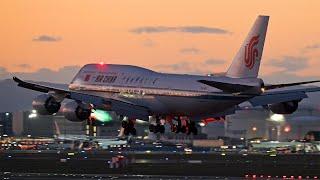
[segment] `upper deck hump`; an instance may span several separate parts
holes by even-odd
[[[98,71],[103,72],[103,71],[107,72],[109,71],[118,72],[122,72],[139,73],[147,72],[150,73],[155,73],[157,72],[145,68],[132,65],[111,64],[110,64],[87,64],[83,66],[80,71],[92,71],[96,72]]]

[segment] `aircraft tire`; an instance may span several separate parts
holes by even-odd
[[[130,133],[132,134],[130,135],[136,136],[137,134],[136,128],[132,128]]]
[[[165,133],[165,129],[164,125],[160,125],[159,127],[159,131],[162,135],[163,134]]]

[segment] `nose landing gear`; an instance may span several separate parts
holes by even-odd
[[[130,134],[134,136],[138,133],[137,132],[134,126],[135,125],[135,121],[137,120],[134,119],[130,119],[126,120],[123,120],[121,124],[121,126],[123,129],[122,128],[123,132],[123,135],[128,136]]]

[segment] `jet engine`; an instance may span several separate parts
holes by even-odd
[[[66,103],[63,107],[62,111],[66,119],[67,119],[74,122],[81,122],[88,119],[90,117],[92,108],[89,104],[81,103],[81,102],[79,103],[75,101],[71,101],[71,102]]]
[[[56,100],[52,95],[48,94],[41,94],[34,99],[32,103],[33,108],[41,115],[51,115],[58,112],[61,106],[61,103]]]
[[[268,106],[270,110],[274,113],[279,114],[291,114],[297,110],[299,101],[295,100],[296,101],[292,101],[284,102],[280,103],[272,104]]]

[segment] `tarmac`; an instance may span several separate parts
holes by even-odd
[[[14,151],[4,151],[0,153],[0,168],[2,173],[6,173],[14,176],[18,174],[30,175],[39,174],[39,176],[45,174],[54,174],[62,176],[71,174],[76,176],[89,175],[115,177],[134,179],[138,176],[141,178],[146,177],[167,177],[172,180],[172,177],[191,177],[195,178],[218,177],[240,177],[244,178],[253,177],[272,177],[276,178],[287,177],[316,178],[320,177],[320,154],[279,154],[275,155],[261,154],[214,153],[204,152],[141,152],[109,151],[105,150],[101,151],[63,151],[49,150],[36,151],[38,150]]]

